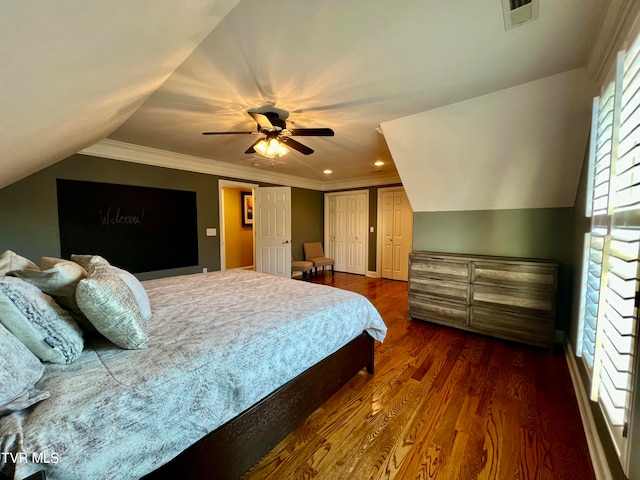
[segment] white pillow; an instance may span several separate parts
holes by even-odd
[[[10,250],[7,250],[0,255],[0,275],[3,275],[12,270],[21,269],[26,269],[39,270],[37,265],[26,258],[21,256]]]
[[[0,323],[0,386],[0,416],[16,411],[21,410],[49,397],[49,392],[38,390],[34,388],[35,383],[40,379],[44,371],[44,367],[38,358],[23,344]]]
[[[52,298],[42,292],[36,287],[18,278],[6,276],[0,278],[0,322],[41,360],[61,364],[69,364],[80,355],[84,346],[82,332],[76,323],[66,311],[56,304]]]
[[[134,275],[127,271],[116,267],[110,267],[115,270],[131,290],[135,298],[144,319],[148,321],[152,315],[150,301],[146,291],[141,283]]]

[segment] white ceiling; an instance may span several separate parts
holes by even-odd
[[[540,19],[505,32],[500,0],[402,0],[328,0],[320,2],[292,0],[175,0],[30,2],[7,0],[0,18],[0,126],[0,188],[104,139],[256,169],[267,169],[318,183],[358,178],[393,177],[396,171],[384,137],[375,131],[380,124],[584,66],[608,3],[601,0],[540,0]],[[256,140],[251,135],[201,136],[202,131],[251,130],[256,126],[245,111],[270,104],[289,112],[289,127],[332,127],[335,137],[298,137],[299,141],[317,150],[308,157],[293,151],[284,158],[284,166],[256,168],[243,152]],[[377,170],[372,162],[382,159],[387,165]],[[329,180],[322,172],[326,167],[334,171]],[[178,169],[180,155],[174,155]]]
[[[78,0],[35,2],[16,0],[3,0],[0,12],[0,150],[0,188],[31,174],[105,138],[119,126],[158,88],[229,11],[238,0],[191,0],[187,2],[164,0],[112,0],[105,2]]]

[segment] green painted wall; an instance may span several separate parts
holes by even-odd
[[[220,232],[218,186],[218,176],[131,163],[76,154],[0,190],[0,252],[10,249],[38,263],[41,256],[60,256],[60,243],[58,227],[56,178],[197,191],[199,262],[198,266],[144,273],[137,276],[142,279],[201,272],[205,266],[210,271],[220,270],[220,237],[206,237],[206,228],[217,228]],[[323,212],[322,193],[308,190],[292,188],[292,240],[294,247],[307,239],[306,232],[312,232],[314,237],[323,238]]]
[[[573,208],[550,208],[542,209],[487,210],[477,211],[440,212],[415,212],[414,217],[414,250],[428,250],[444,252],[557,259],[568,264],[572,263],[572,248]]]
[[[58,178],[195,191],[197,195],[199,260],[199,266],[144,273],[138,276],[142,279],[201,272],[203,267],[213,270],[220,270],[220,250],[219,237],[206,237],[205,232],[207,227],[219,227],[218,192],[218,178],[213,176],[93,157],[78,154],[70,157],[1,190],[0,198],[0,251],[12,249],[38,263],[41,256],[60,256],[60,242],[58,228],[56,184]]]
[[[323,242],[324,236],[324,195],[322,192],[297,188],[292,188],[291,193],[292,213],[291,217],[292,227],[292,255],[294,260],[304,260],[303,243],[308,242]]]

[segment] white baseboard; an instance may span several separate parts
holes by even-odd
[[[375,278],[379,278],[378,275],[379,274],[375,271],[367,271],[366,273],[366,277]]]
[[[591,409],[589,405],[590,401],[586,393],[587,390],[584,385],[578,369],[576,358],[569,342],[564,342],[566,359],[574,388],[586,438],[596,479],[599,480],[614,480],[604,452],[600,438],[598,434]]]

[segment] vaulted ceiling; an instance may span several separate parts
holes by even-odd
[[[540,0],[540,19],[506,31],[503,22],[501,0],[409,0],[393,3],[388,0],[331,0],[319,2],[288,0],[193,0],[181,2],[167,0],[31,2],[5,1],[0,19],[0,152],[0,188],[83,149],[105,140],[108,145],[140,147],[151,156],[157,151],[170,152],[179,169],[180,158],[230,166],[259,176],[264,170],[322,185],[357,178],[364,184],[384,183],[398,178],[389,146],[395,141],[378,133],[380,125],[585,66],[606,12],[607,3],[599,0]],[[288,112],[287,124],[291,127],[331,127],[336,136],[298,138],[316,151],[311,156],[290,152],[279,166],[254,165],[256,158],[243,153],[256,140],[252,135],[202,136],[201,131],[252,130],[256,127],[246,111],[271,106]],[[420,146],[424,135],[413,127],[410,141]],[[374,167],[375,160],[384,160],[384,167]],[[332,176],[321,173],[329,167]]]

